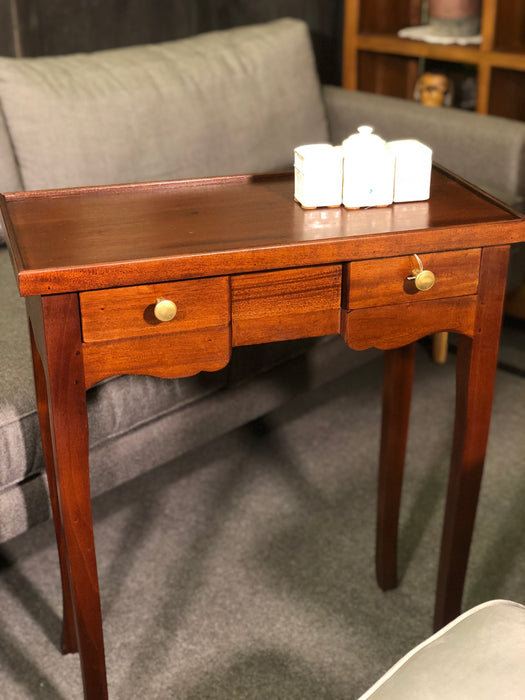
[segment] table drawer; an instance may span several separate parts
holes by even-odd
[[[469,250],[424,254],[419,255],[423,268],[432,272],[435,277],[434,285],[425,291],[418,290],[415,283],[413,270],[419,270],[418,258],[409,255],[391,258],[357,261],[345,265],[342,301],[343,309],[355,309],[475,294],[477,291],[481,249],[469,249]]]
[[[85,343],[127,339],[128,338],[182,333],[228,325],[230,321],[230,289],[228,276],[202,279],[91,291],[80,294],[83,339]],[[155,315],[155,308],[159,298],[175,303],[175,315],[171,320],[161,321]]]
[[[328,265],[308,268],[297,268],[233,276],[231,281],[232,291],[232,331],[233,345],[243,345],[339,333],[341,285],[342,270],[341,265]]]

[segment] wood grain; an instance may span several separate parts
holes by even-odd
[[[413,281],[407,280],[413,269],[420,269],[415,256],[408,256],[353,262],[349,264],[345,275],[346,283],[343,290],[343,308],[352,309],[415,301],[419,301],[475,294],[477,290],[481,249],[440,253],[423,253],[419,255],[424,268],[433,272],[437,278],[432,289],[421,292],[417,290]]]
[[[358,88],[358,57],[355,48],[354,37],[359,33],[360,19],[360,4],[358,0],[345,0],[344,13],[343,44],[342,67],[342,86],[348,89],[355,90]]]
[[[470,64],[482,67],[498,67],[510,70],[525,71],[525,55],[508,51],[484,51],[479,48],[455,45],[442,45],[400,38],[393,34],[378,35],[364,34],[356,39],[358,50],[388,55],[401,56]]]
[[[192,376],[202,371],[215,371],[221,369],[228,364],[231,354],[231,327],[229,324],[222,327],[160,335],[96,343],[83,344],[83,351],[86,387],[88,388],[102,379],[121,374],[135,374],[171,378]]]
[[[406,345],[420,338],[438,331],[456,332],[471,336],[474,331],[474,324],[476,309],[476,296],[467,296],[450,299],[416,302],[341,312],[341,334],[345,341],[352,349],[361,350],[373,347],[386,350]]]
[[[177,334],[182,332],[228,325],[230,321],[230,287],[228,277],[213,278],[101,290],[79,294],[80,300],[83,334],[83,339],[85,343],[145,336],[153,337],[169,333]],[[168,322],[161,322],[154,316],[154,309],[157,299],[161,297],[175,302],[177,309],[175,318]]]
[[[52,441],[57,492],[61,521],[58,525],[61,529],[66,557],[73,612],[85,694],[87,698],[104,700],[108,698],[106,677],[101,612],[91,509],[88,454],[88,426],[78,299],[76,294],[43,297],[40,304],[33,303],[29,308],[32,328],[43,335],[35,345],[45,344],[45,371],[48,398],[47,411]],[[42,388],[41,373],[39,379],[40,397]]]
[[[508,246],[486,248],[482,255],[479,290],[477,300],[474,333],[471,337],[461,336],[458,348],[456,376],[456,400],[454,438],[442,539],[434,622],[434,628],[438,629],[460,614],[462,596],[487,445],[498,353],[498,342],[501,324],[509,250]]]
[[[489,44],[488,48],[495,48],[512,52],[521,52],[525,51],[525,35],[523,29],[525,25],[525,5],[519,0],[484,0],[482,7],[482,23],[487,25],[487,31],[492,31],[493,35],[493,44]]]
[[[399,515],[412,390],[414,372],[415,342],[405,346],[386,351],[384,355],[384,365],[381,439],[379,465],[377,517],[376,534],[376,575],[379,586],[385,591],[397,587],[397,560]]]
[[[437,168],[433,170],[430,200],[409,205],[393,204],[382,217],[375,208],[356,211],[328,210],[323,225],[293,201],[293,174],[215,178],[201,180],[9,194],[5,196],[4,209],[9,229],[16,228],[16,237],[10,237],[21,295],[37,295],[166,282],[177,280],[339,263],[357,260],[405,255],[418,251],[434,252],[451,250],[451,241],[460,241],[459,249],[518,242],[523,236],[525,222],[507,208]]]
[[[29,325],[31,348],[32,353],[37,407],[44,458],[59,558],[62,592],[63,611],[61,648],[63,654],[78,652],[73,604],[62,518],[61,514],[53,445],[53,440],[50,422],[50,414],[46,373],[44,362],[47,366],[47,353],[45,347],[44,329],[38,322],[38,318],[42,316],[41,311],[41,299],[32,297],[28,301],[28,316],[32,316],[35,327],[35,332],[30,321]],[[39,336],[38,350],[35,335]],[[43,361],[40,352],[43,356]]]
[[[421,17],[421,12],[422,0],[397,0],[395,3],[390,0],[375,0],[375,2],[359,2],[359,0],[346,0],[345,5],[345,13],[354,5],[360,6],[360,10],[361,16],[359,24],[360,30],[364,32],[376,33],[395,32],[399,29],[408,25],[418,24]]]
[[[232,277],[232,333],[233,345],[242,345],[330,334],[339,332],[341,284],[341,265],[296,269],[236,276]]]
[[[358,42],[361,36],[369,34],[376,36],[386,33],[394,33],[403,27],[420,23],[422,0],[402,0],[394,3],[389,0],[376,0],[372,3],[359,0],[345,0],[343,39],[343,63],[342,86],[349,89],[358,89],[362,87],[372,92],[403,97],[411,97],[418,73],[418,59],[361,51]]]

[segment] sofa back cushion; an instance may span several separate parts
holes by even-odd
[[[299,20],[285,19],[269,23],[211,33],[166,43],[64,56],[20,59],[0,58],[0,99],[25,189],[32,189],[157,180],[273,170],[291,166],[294,147],[304,142],[327,140],[328,129],[307,26]]]

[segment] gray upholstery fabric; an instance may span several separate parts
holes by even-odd
[[[481,604],[464,614],[409,653],[367,692],[358,700],[496,700],[515,700],[525,697],[525,606],[508,601],[499,600]]]
[[[26,189],[153,180],[275,170],[290,166],[296,144],[328,139],[325,114],[307,28],[303,22],[284,18],[273,23],[206,34],[186,40],[85,54],[33,59],[0,59],[0,98]]]
[[[3,112],[0,104],[0,192],[17,191],[22,190],[22,184],[19,173],[18,168],[13,151],[11,141],[5,120]]]
[[[433,150],[434,160],[490,192],[510,203],[519,203],[525,195],[525,123],[491,116],[480,115],[453,108],[431,108],[405,100],[359,92],[350,92],[337,87],[325,86],[323,91],[332,139],[336,143],[340,142],[362,124],[370,124],[384,139],[416,138],[429,145]]]
[[[0,192],[17,191],[23,189],[9,136],[0,102]],[[0,216],[0,246],[5,242],[5,232],[3,227],[3,223]]]

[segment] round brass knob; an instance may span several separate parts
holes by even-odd
[[[412,272],[412,276],[407,277],[409,280],[413,280],[416,288],[420,291],[426,291],[432,288],[435,282],[435,274],[429,270],[425,270],[419,255],[415,254],[413,256],[417,261],[419,268],[413,269]]]
[[[170,321],[175,317],[177,312],[177,308],[176,304],[172,301],[167,299],[162,298],[158,298],[154,308],[154,314],[157,319],[162,322],[166,322]]]
[[[430,289],[434,286],[435,281],[435,277],[434,273],[429,270],[422,270],[416,269],[413,270],[414,280],[415,285],[418,290],[422,291],[426,291]]]

